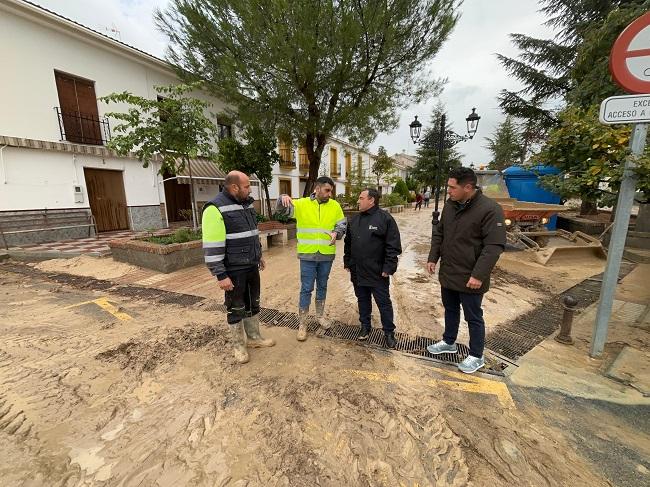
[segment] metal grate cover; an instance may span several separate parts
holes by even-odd
[[[563,311],[561,303],[561,298],[566,295],[570,295],[578,300],[578,309],[583,309],[597,301],[599,297],[603,274],[587,279],[558,295],[545,300],[536,308],[500,327],[486,337],[486,348],[511,360],[516,361],[557,330],[562,319]],[[623,278],[633,270],[636,265],[622,262],[619,279]]]
[[[507,360],[515,361],[544,340],[558,328],[562,315],[562,308],[558,300],[565,295],[570,295],[579,300],[579,309],[586,307],[598,300],[603,274],[585,280],[558,296],[554,296],[544,301],[536,308],[501,327],[486,337],[486,348],[504,358],[495,364],[490,364],[485,372],[500,374],[508,365]],[[109,281],[61,273],[43,272],[24,264],[4,263],[2,269],[19,274],[43,277],[58,283],[69,285],[74,288],[107,291],[122,296],[188,307],[193,306],[201,302],[208,303],[204,310],[209,311],[226,312],[225,305],[197,296],[144,287],[125,285],[116,285]],[[445,354],[434,356],[428,353],[426,346],[434,342],[433,338],[409,335],[398,331],[394,333],[397,344],[394,350],[412,356],[432,361],[446,363],[460,363],[470,352],[466,346],[458,344],[458,354]],[[359,345],[374,348],[385,348],[384,334],[380,329],[373,329],[367,341],[363,342],[357,341],[361,328],[333,320],[331,329],[321,330],[314,317],[310,316],[308,331],[315,333],[318,337],[351,341]],[[260,321],[268,326],[276,326],[298,329],[298,314],[261,307]],[[636,265],[622,262],[619,280],[630,272]]]

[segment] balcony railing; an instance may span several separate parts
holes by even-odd
[[[99,118],[93,115],[81,113],[76,111],[63,111],[59,107],[55,107],[59,125],[61,139],[69,142],[92,145],[103,145],[110,140],[111,135],[109,122],[107,118]]]
[[[295,168],[295,162],[293,158],[293,150],[290,148],[279,148],[280,162],[280,166],[284,168]]]

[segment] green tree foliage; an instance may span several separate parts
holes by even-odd
[[[210,105],[202,100],[188,96],[189,92],[200,88],[200,84],[194,83],[187,85],[158,86],[154,88],[159,95],[156,99],[149,99],[126,92],[110,94],[99,99],[109,104],[114,103],[128,104],[130,108],[125,112],[111,112],[106,115],[120,122],[113,127],[114,135],[108,144],[109,148],[122,155],[133,152],[146,168],[153,159],[159,159],[161,163],[160,174],[178,174],[189,164],[191,159],[199,156],[214,160],[213,142],[217,133],[215,124],[204,114]],[[197,212],[194,194],[194,184],[191,178],[192,222],[197,229]]]
[[[253,124],[246,127],[244,132],[245,144],[233,138],[222,139],[219,143],[219,152],[217,156],[217,162],[222,169],[227,172],[234,170],[241,171],[249,175],[255,175],[265,191],[267,210],[268,215],[272,215],[268,188],[273,178],[272,171],[273,165],[279,162],[279,155],[276,151],[276,140],[275,132],[258,124]]]
[[[391,178],[395,171],[395,162],[393,158],[389,156],[386,150],[383,146],[380,146],[371,168],[371,173],[375,176],[376,180],[377,188],[379,188],[381,179],[388,180]]]
[[[405,201],[409,201],[410,197],[410,193],[405,181],[400,178],[401,179],[398,179],[394,187],[393,192],[399,194],[404,197]]]
[[[243,121],[269,119],[306,149],[310,164],[309,177],[304,192],[308,195],[316,178],[328,136],[340,134],[358,143],[369,142],[378,134],[397,127],[401,108],[437,92],[440,85],[423,66],[435,56],[457,22],[459,0],[397,0],[389,2],[364,0],[206,0],[198,2],[174,0],[166,11],[157,13],[158,24],[171,40],[169,60],[180,68],[181,75],[207,80],[212,91],[236,109]]]
[[[434,108],[430,122],[430,126],[424,133],[419,147],[417,151],[417,160],[412,174],[415,179],[424,185],[435,188],[438,169],[440,162],[439,151],[440,129],[441,118],[444,112],[444,107],[439,104]],[[441,186],[445,184],[449,170],[453,168],[461,166],[461,156],[452,144],[446,143],[443,150],[442,164],[440,167],[440,182]],[[452,130],[450,126],[447,126],[446,131]]]
[[[502,90],[499,99],[500,105],[505,113],[524,120],[524,144],[529,145],[539,142],[539,136],[544,134],[558,123],[553,107],[566,100],[574,86],[575,78],[572,74],[578,51],[588,37],[593,36],[593,28],[607,19],[610,13],[621,7],[641,3],[633,0],[541,0],[542,7],[540,11],[548,16],[547,25],[555,28],[556,36],[552,39],[539,39],[521,34],[511,34],[511,41],[520,51],[518,58],[512,58],[498,54],[498,59],[507,71],[524,85],[520,91]]]
[[[598,106],[593,106],[588,110],[572,107],[562,112],[559,117],[560,124],[550,132],[547,144],[535,158],[536,163],[553,165],[562,170],[560,175],[542,177],[545,186],[567,198],[577,197],[582,199],[581,214],[595,213],[597,205],[610,206],[614,204],[620,183],[624,163],[629,154],[629,142],[632,128],[628,125],[614,126],[605,126],[598,121]],[[650,188],[650,159],[646,150],[646,155],[638,160],[636,172],[639,178],[638,188],[648,195]]]
[[[524,157],[524,149],[522,139],[517,126],[511,116],[506,116],[504,121],[498,125],[493,136],[484,138],[487,142],[487,147],[492,155],[492,159],[489,164],[489,169],[492,169],[501,171],[508,167],[519,163],[523,163]]]
[[[405,179],[405,183],[409,191],[417,191],[418,187],[418,181],[410,174],[408,174]]]
[[[569,103],[585,108],[601,103],[606,98],[612,96],[626,94],[615,82],[612,78],[609,69],[609,57],[614,42],[627,25],[640,16],[650,10],[650,0],[622,3],[620,7],[611,11],[607,17],[601,22],[595,22],[586,29],[584,40],[578,48],[575,63],[571,72],[571,79],[572,87],[568,97]]]

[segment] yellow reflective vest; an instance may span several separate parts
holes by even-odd
[[[335,200],[331,199],[326,203],[319,203],[316,198],[305,197],[293,201],[294,211],[294,217],[297,222],[297,238],[298,242],[297,249],[298,254],[312,254],[319,253],[325,255],[334,255],[336,250],[336,245],[330,245],[330,233],[334,231],[336,225],[345,221],[345,217],[339,203]]]

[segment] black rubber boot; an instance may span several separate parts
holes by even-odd
[[[396,345],[396,341],[393,332],[388,332],[386,333],[385,334],[385,339],[386,347],[392,349],[394,349]]]

